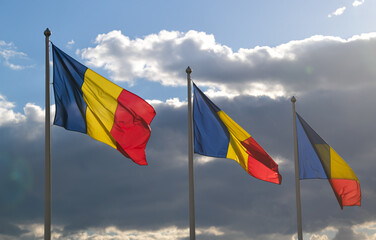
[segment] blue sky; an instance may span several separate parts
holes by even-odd
[[[188,200],[186,114],[186,66],[192,66],[192,79],[223,110],[253,136],[278,163],[283,179],[281,187],[259,181],[249,176],[234,161],[195,156],[196,200],[196,219],[199,239],[293,239],[296,230],[293,163],[291,95],[297,96],[297,111],[350,165],[360,180],[363,195],[362,208],[350,207],[341,211],[328,184],[319,180],[302,181],[303,228],[307,240],[376,239],[375,178],[373,174],[376,138],[374,105],[376,51],[376,2],[372,0],[318,1],[170,1],[70,1],[0,1],[0,239],[40,239],[43,220],[43,191],[44,51],[44,30],[48,27],[52,33],[50,40],[65,52],[110,80],[148,100],[158,113],[151,125],[152,133],[147,149],[148,167],[139,167],[112,149],[81,134],[65,131],[57,126],[52,126],[53,192],[53,229],[55,239],[188,239]]]
[[[5,67],[1,72],[1,77],[5,78],[12,77],[12,81],[22,81],[22,86],[34,85],[38,83],[30,80],[30,75],[38,77],[42,75],[43,57],[43,29],[49,27],[52,32],[51,40],[58,46],[66,46],[69,41],[74,40],[75,44],[72,48],[66,50],[74,56],[74,50],[92,46],[96,35],[114,30],[120,30],[132,39],[138,38],[157,33],[162,30],[186,32],[192,30],[213,34],[217,43],[225,45],[236,51],[240,48],[252,48],[256,46],[269,46],[273,47],[294,40],[300,40],[316,35],[338,36],[344,38],[348,38],[354,35],[373,31],[375,18],[373,11],[375,2],[371,1],[357,7],[352,6],[352,1],[341,2],[327,1],[304,2],[296,1],[281,2],[271,1],[258,2],[240,1],[234,3],[226,1],[193,1],[188,4],[177,1],[112,1],[108,3],[97,1],[62,2],[32,1],[2,1],[0,11],[2,20],[0,25],[4,32],[1,39],[7,43],[13,43],[16,48],[27,55],[25,59],[19,58],[14,60],[22,63],[26,66],[34,66],[26,71],[19,71],[15,73]],[[43,100],[41,87],[36,87],[33,94],[27,94],[30,101],[41,104]],[[1,85],[2,93],[10,97],[19,91],[19,85],[10,86],[7,81],[7,87]],[[328,15],[344,5],[347,10],[340,16],[329,18]]]

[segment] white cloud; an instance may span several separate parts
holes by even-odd
[[[171,107],[175,108],[179,108],[187,105],[187,102],[185,101],[180,101],[179,98],[170,98],[172,99],[168,99],[164,102],[160,100],[145,100],[150,104],[154,106],[161,105],[173,106]]]
[[[208,90],[204,92],[209,98],[224,97],[231,99],[234,99],[232,98],[236,97],[241,95],[239,93],[235,91],[231,91],[227,90],[224,88],[220,89],[214,88],[209,88]]]
[[[22,230],[26,232],[25,233],[21,235],[21,239],[43,239],[44,237],[44,225],[42,224],[30,224],[26,225],[21,225],[17,226]],[[61,233],[63,229],[62,227],[57,226],[53,226],[51,230],[51,238],[54,239],[61,239],[62,234]]]
[[[329,240],[328,237],[329,236],[324,235],[312,234],[310,238],[310,240]]]
[[[243,91],[243,95],[258,96],[267,96],[273,99],[287,95],[286,94],[286,92],[283,86],[279,84],[272,86],[263,83],[257,82],[253,82],[255,83],[251,83],[248,88]]]
[[[6,46],[4,47],[9,47],[13,46],[13,43],[8,43],[4,42],[6,41],[0,40],[0,46],[2,47]]]
[[[168,99],[166,100],[166,104],[172,106],[176,108],[181,107],[187,105],[187,102],[181,101],[180,102],[179,98],[171,98],[173,99]]]
[[[351,4],[355,7],[362,5],[365,1],[366,0],[364,0],[356,0]]]
[[[212,162],[218,160],[218,158],[195,154],[194,156],[194,160],[197,164],[204,165]],[[288,168],[292,166],[293,167],[290,163],[291,163],[290,161],[286,159],[279,155],[274,155],[276,156],[271,156],[274,161],[280,166],[280,165],[284,165],[284,169],[286,170]]]
[[[214,157],[212,157],[196,154],[194,156],[194,160],[197,164],[202,165],[212,162],[218,159]]]
[[[24,106],[24,111],[26,119],[36,122],[44,122],[45,113],[43,109],[39,106],[36,105],[32,103],[27,103],[25,107]]]
[[[16,105],[12,102],[7,101],[5,97],[1,95],[0,96],[0,115],[2,116],[0,119],[0,127],[2,126],[17,125],[17,124],[27,122],[25,121],[40,122],[38,123],[44,122],[44,111],[41,107],[36,105],[32,103],[27,103],[23,109],[24,109],[24,114],[15,112],[14,110],[15,106]]]
[[[67,42],[66,48],[67,47],[68,48],[72,48],[72,47],[75,43],[76,42],[72,39],[71,41]]]
[[[13,109],[15,106],[16,105],[12,102],[7,101],[5,97],[1,95],[0,96],[0,117],[1,115],[0,122],[0,126],[8,125],[13,124],[17,124],[21,122],[25,121],[26,117],[20,113],[17,113],[13,111]]]
[[[247,49],[240,49],[235,53],[228,47],[216,42],[214,36],[203,32],[191,31],[186,33],[164,30],[156,34],[147,35],[143,38],[132,39],[118,31],[113,31],[106,34],[100,34],[96,39],[96,46],[78,51],[89,66],[102,67],[109,71],[111,80],[126,81],[130,84],[140,78],[170,86],[186,86],[186,67],[191,66],[193,79],[199,87],[210,87],[206,92],[210,98],[224,96],[231,98],[243,95],[258,96],[267,96],[274,99],[295,95],[303,94],[308,91],[338,89],[347,89],[361,86],[354,84],[354,79],[364,79],[364,83],[375,85],[371,80],[376,78],[374,67],[376,60],[370,52],[365,50],[376,45],[376,33],[358,35],[347,39],[337,37],[316,35],[306,39],[293,41],[273,47],[263,46]]]
[[[284,157],[279,155],[274,155],[276,156],[271,156],[278,165],[285,165],[287,166],[283,166],[286,168],[291,166],[293,165],[289,165],[289,164],[291,160],[289,160],[285,158]]]
[[[329,18],[336,16],[340,16],[341,15],[345,12],[346,8],[344,5],[343,7],[341,7],[335,10],[335,11],[328,15]],[[354,0],[352,4],[353,7],[357,7],[363,4],[364,4],[365,0]]]
[[[8,101],[4,95],[0,95],[0,127],[14,127],[14,133],[24,136],[24,138],[28,140],[32,140],[43,134],[43,130],[45,118],[45,110],[39,106],[33,103],[27,103],[23,109],[24,113],[16,112],[14,109],[16,105],[12,102]],[[55,112],[55,105],[51,105],[50,115],[51,115],[50,123],[51,125]]]
[[[112,226],[104,228],[91,228],[86,230],[86,231],[64,234],[64,228],[60,226],[54,226],[52,230],[52,238],[58,240],[85,240],[89,239],[94,240],[115,240],[119,239],[128,240],[175,240],[189,238],[189,228],[180,229],[175,226],[171,226],[153,231],[143,230],[122,230]],[[26,239],[30,238],[35,239],[43,239],[44,227],[42,224],[32,224],[28,225],[20,225],[19,228],[27,232],[21,235],[21,239]],[[203,235],[214,236],[220,236],[225,233],[219,228],[213,226],[208,228],[197,228],[196,233],[197,236]]]
[[[329,19],[330,18],[334,16],[339,16],[343,14],[346,9],[346,7],[344,6],[342,7],[335,10],[335,11],[328,15]]]
[[[20,51],[18,51],[16,46],[11,42],[12,43],[7,43],[4,41],[0,40],[0,60],[3,59],[4,63],[4,65],[14,70],[21,70],[23,69],[32,67],[31,65],[17,64],[13,63],[13,61],[16,61],[23,60],[27,59],[27,55],[24,53]]]

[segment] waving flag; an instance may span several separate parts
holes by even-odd
[[[87,134],[97,140],[107,144],[121,152],[125,156],[140,165],[147,165],[145,154],[145,148],[150,136],[150,124],[155,115],[155,111],[152,106],[136,95],[114,84],[80,63],[62,51],[54,45],[52,45],[53,55],[53,66],[54,90],[56,109],[54,124],[63,127],[68,130],[76,131]]]
[[[278,166],[259,144],[244,130],[219,108],[193,83],[194,89],[193,118],[194,128],[194,151],[199,154],[209,156],[221,158],[227,158],[232,159],[239,163],[249,174],[261,180],[279,184],[281,183],[281,176],[278,171]]]
[[[305,121],[300,115],[296,114],[296,122],[298,145],[298,152],[300,179],[328,179],[331,186],[342,209],[343,209],[343,206],[349,206],[356,205],[360,206],[361,202],[361,191],[359,181],[357,177],[353,171],[341,157],[316,133]]]

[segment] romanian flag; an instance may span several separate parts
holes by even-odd
[[[77,61],[52,44],[53,56],[53,66],[54,92],[56,108],[56,112],[54,124],[63,127],[68,130],[76,131],[87,134],[97,140],[107,144],[121,152],[125,156],[140,165],[147,165],[145,154],[145,148],[150,136],[150,124],[156,113],[152,106],[141,98],[109,81]]]
[[[232,159],[239,163],[249,174],[259,179],[273,183],[280,184],[282,179],[278,171],[278,166],[259,144],[244,130],[225,113],[220,109],[193,83],[194,89],[193,118],[194,126],[194,145],[195,153],[208,156],[222,158],[227,158]]]
[[[341,157],[316,133],[305,121],[302,117],[296,114],[296,123],[298,143],[298,150],[300,179],[328,179],[331,186],[342,209],[343,209],[343,206],[351,206],[356,205],[360,206],[361,202],[361,191],[359,181],[357,177],[353,171]]]

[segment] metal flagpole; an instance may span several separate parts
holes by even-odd
[[[297,133],[296,124],[296,115],[295,106],[296,98],[293,96],[291,99],[293,111],[293,124],[294,144],[294,149],[295,169],[295,175],[296,193],[296,197],[297,217],[297,224],[298,236],[298,240],[303,240],[302,227],[302,220],[301,207],[300,186],[299,170],[298,153]]]
[[[188,66],[186,70],[187,75],[188,95],[188,154],[189,176],[189,205],[190,227],[190,240],[195,240],[195,217],[194,196],[194,180],[193,157],[193,133],[192,120],[193,122],[192,114],[191,83],[191,79],[190,75],[192,71],[190,67]]]
[[[44,31],[45,39],[45,60],[46,58],[45,67],[46,71],[45,80],[45,196],[44,229],[44,240],[51,240],[51,175],[50,142],[50,78],[49,55],[49,36],[52,34],[48,28]]]

